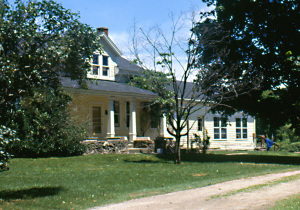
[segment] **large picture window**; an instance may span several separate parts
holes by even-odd
[[[247,125],[247,118],[236,118],[236,138],[239,139],[246,139],[248,138]]]
[[[221,139],[223,140],[227,139],[227,125],[226,118],[218,117],[214,117],[214,139],[219,140],[217,139]]]

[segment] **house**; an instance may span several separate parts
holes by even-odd
[[[181,137],[181,144],[183,148],[191,148],[193,147],[192,143],[195,138],[195,135],[199,136],[202,139],[206,138],[206,136],[210,136],[210,148],[225,150],[254,150],[256,146],[255,135],[256,131],[256,127],[255,118],[251,116],[246,115],[242,112],[237,112],[229,117],[227,118],[223,116],[219,113],[214,113],[210,112],[208,107],[204,106],[202,108],[202,104],[198,104],[193,108],[198,111],[193,113],[189,116],[186,128],[181,132],[188,135]],[[190,100],[193,94],[194,84],[188,81],[185,88],[186,89],[184,98],[186,102]],[[178,83],[178,87],[181,88],[182,84]],[[164,135],[168,135],[166,131]]]
[[[73,97],[73,101],[71,106],[72,114],[77,117],[78,122],[89,122],[91,132],[89,135],[98,139],[104,139],[108,137],[125,136],[131,143],[139,136],[148,136],[153,140],[159,136],[170,137],[167,131],[167,124],[165,116],[157,122],[157,119],[151,119],[151,115],[145,118],[145,113],[149,111],[149,103],[159,96],[155,93],[128,85],[126,83],[131,75],[138,75],[143,69],[124,58],[118,48],[109,37],[107,28],[98,28],[98,30],[104,52],[95,52],[91,61],[91,69],[87,76],[95,82],[88,81],[88,89],[83,89],[75,82],[66,77],[62,78],[62,85]],[[207,113],[202,109],[192,115],[189,119],[189,130],[188,135],[182,138],[182,147],[191,147],[191,140],[195,134],[200,135],[203,139],[203,132],[207,131],[211,138],[210,140],[212,148],[229,149],[254,149],[253,139],[252,134],[255,133],[255,119],[249,116],[245,116],[241,113],[237,113],[229,118],[229,123],[224,123],[222,116],[215,114]]]
[[[130,75],[136,75],[143,70],[138,66],[125,59],[118,48],[109,37],[107,28],[98,28],[99,35],[101,38],[101,43],[105,52],[95,52],[91,61],[91,71],[86,76],[94,81],[88,81],[88,89],[84,89],[80,88],[76,81],[72,81],[69,77],[62,77],[62,85],[73,97],[73,101],[70,108],[73,116],[76,116],[76,120],[81,123],[89,122],[91,130],[90,136],[99,139],[104,139],[108,137],[125,136],[132,142],[138,136],[144,135],[149,136],[153,139],[160,134],[157,128],[149,128],[147,132],[142,132],[141,125],[145,124],[141,118],[145,109],[145,105],[156,99],[158,95],[149,91],[134,87],[126,84]]]

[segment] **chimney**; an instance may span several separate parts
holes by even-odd
[[[97,32],[101,32],[99,33],[104,32],[105,32],[108,37],[108,28],[104,27],[100,27],[96,29],[99,31]]]

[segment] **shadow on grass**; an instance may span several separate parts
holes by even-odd
[[[181,154],[181,157],[182,161],[191,162],[247,162],[251,163],[278,164],[300,165],[300,155],[299,157],[295,156],[280,156],[258,155],[253,155],[249,154],[237,155],[215,154],[208,154],[204,155],[200,154]],[[175,156],[171,155],[164,154],[162,155],[157,155],[157,157],[167,160],[173,160]]]
[[[169,163],[166,161],[160,161],[146,160],[145,159],[139,160],[126,160],[125,158],[124,162],[137,163],[156,163],[154,164],[161,163]]]
[[[0,191],[0,199],[7,201],[11,200],[20,199],[31,199],[41,197],[53,196],[58,194],[59,192],[63,191],[63,188],[61,187],[34,187],[34,188],[18,190],[8,190]]]

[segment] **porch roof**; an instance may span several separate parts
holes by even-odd
[[[62,86],[66,88],[70,88],[82,91],[83,92],[88,92],[103,95],[119,96],[117,95],[128,96],[142,97],[151,98],[155,98],[159,97],[158,95],[150,91],[131,86],[123,83],[113,82],[115,81],[97,80],[87,80],[88,88],[89,89],[83,89],[79,86],[77,81],[71,80],[70,78],[66,77],[62,77],[61,80]]]

